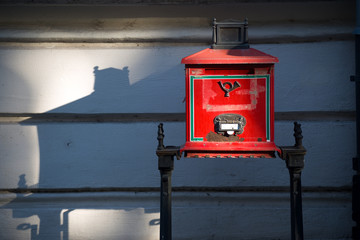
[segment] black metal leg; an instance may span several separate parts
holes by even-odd
[[[158,156],[158,167],[160,171],[161,178],[160,201],[160,240],[172,240],[172,223],[171,204],[172,200],[171,197],[172,191],[172,187],[171,182],[172,172],[174,168],[174,158],[176,155],[179,159],[179,147],[166,147],[163,145],[164,133],[163,128],[163,124],[158,125],[158,136],[157,138],[159,143],[157,149],[156,153]]]
[[[290,177],[290,184],[291,206],[291,235],[292,233],[291,239],[294,240],[302,240],[304,239],[303,234],[303,226],[302,205],[301,180],[301,172],[297,172],[299,171],[293,169],[289,169]]]
[[[161,176],[161,191],[160,212],[160,240],[171,240],[172,238],[172,227],[171,200],[171,180],[172,170],[160,170]]]
[[[306,149],[302,145],[302,137],[301,125],[295,122],[294,125],[294,129],[295,145],[293,146],[280,147],[282,153],[280,157],[286,161],[286,165],[289,171],[290,177],[290,187],[291,209],[291,240],[304,240],[303,229],[302,202],[301,179],[301,172],[304,167],[304,157],[306,153]]]

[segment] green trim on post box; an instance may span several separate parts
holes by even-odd
[[[265,78],[266,80],[266,98],[265,96],[266,102],[266,140],[270,142],[270,86],[270,75],[266,74],[268,75],[238,75],[226,76],[214,75],[194,76],[190,76],[190,141],[203,141],[203,137],[195,137],[194,134],[194,81],[200,79],[244,79]]]

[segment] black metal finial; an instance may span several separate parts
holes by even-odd
[[[164,136],[163,123],[160,123],[158,126],[158,135],[157,139],[158,141],[158,145],[157,149],[160,150],[164,149],[165,147],[163,143]]]
[[[295,143],[295,147],[302,147],[302,140],[303,138],[302,133],[301,124],[300,124],[296,122],[294,122],[294,131]]]
[[[216,44],[217,43],[217,39],[216,36],[217,38],[216,34],[217,36],[216,31],[216,18],[213,18],[213,31],[212,38],[213,44]]]

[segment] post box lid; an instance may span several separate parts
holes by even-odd
[[[183,64],[245,64],[274,63],[278,63],[278,58],[275,57],[252,48],[244,49],[212,49],[208,48],[201,51],[191,55],[183,58],[181,62]]]

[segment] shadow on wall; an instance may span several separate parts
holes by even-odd
[[[41,240],[45,239],[64,240],[69,240],[69,213],[74,209],[68,209],[49,207],[47,202],[42,204],[36,201],[37,199],[28,194],[24,193],[16,193],[17,197],[11,203],[1,208],[12,208],[13,215],[12,213],[13,218],[20,219],[27,219],[27,220],[31,217],[37,217],[39,221],[27,221],[18,225],[15,230],[22,231],[30,231],[30,240]],[[28,188],[26,181],[26,174],[19,175],[19,181],[18,185],[19,189],[24,189],[24,190]],[[11,239],[6,236],[2,236],[6,239]],[[22,206],[22,204],[28,204],[28,206]],[[35,203],[37,203],[35,207]]]
[[[132,203],[133,207],[119,207],[119,203],[126,203],[123,205],[129,205],[129,200],[118,198],[102,197],[100,202],[98,196],[93,199],[77,199],[73,202],[60,194],[57,196],[53,194],[48,198],[44,198],[26,193],[26,176],[24,174],[19,177],[19,187],[25,193],[17,193],[15,200],[0,208],[5,209],[12,209],[12,217],[19,223],[15,226],[16,230],[22,232],[15,235],[12,231],[11,236],[5,232],[0,233],[1,239],[6,240],[18,239],[22,236],[20,239],[41,240],[98,239],[126,239],[133,240],[143,239],[145,240],[158,238],[158,233],[159,219],[153,217],[158,216],[159,210],[146,208],[142,206],[135,207],[136,203]],[[143,214],[150,215],[144,217]]]
[[[95,66],[93,71],[95,79],[94,84],[94,89],[93,93],[88,96],[49,111],[49,113],[79,113],[98,112],[106,110],[113,111],[113,107],[115,102],[119,105],[123,105],[131,94],[132,88],[138,86],[130,86],[129,75],[129,70],[127,66],[123,67],[123,69],[109,68],[104,69],[100,70],[98,66]]]
[[[118,146],[123,140],[124,130],[115,123],[110,124],[86,123],[37,123],[30,119],[21,123],[24,125],[36,125],[38,132],[40,155],[40,166],[39,183],[35,186],[28,186],[25,173],[19,176],[18,187],[21,191],[13,201],[1,207],[3,209],[12,209],[14,219],[27,219],[36,215],[39,220],[18,224],[16,229],[20,231],[30,231],[31,240],[47,239],[58,240],[69,240],[69,224],[71,224],[71,215],[78,209],[102,210],[101,206],[91,207],[86,206],[75,205],[63,199],[59,203],[43,202],[37,196],[26,194],[26,189],[48,189],[57,188],[64,189],[101,187],[115,187],[131,176],[138,167],[133,161],[130,166],[122,162],[123,152],[132,146]],[[94,70],[95,81],[94,86],[94,92],[90,95],[50,111],[47,113],[70,113],[95,112],[100,109],[104,109],[108,105],[113,106],[118,101],[121,106],[129,105],[129,96],[148,87],[146,81],[140,81],[132,85],[129,84],[129,70],[127,66],[121,69],[112,68],[100,69],[96,66]],[[147,222],[130,219],[131,229],[124,227],[124,231],[132,231],[147,228],[158,225],[158,219],[148,219]],[[97,234],[103,239],[107,239],[106,233],[114,239],[114,234],[119,233],[121,238],[120,226],[113,226],[112,230],[105,222],[94,219],[98,225],[104,224],[105,231]],[[132,211],[142,206],[121,208],[113,207],[117,211]],[[145,213],[150,214],[159,212],[158,208],[154,209],[144,208]],[[156,165],[149,161],[147,168],[152,166],[156,172]],[[104,209],[109,209],[110,205],[105,205]]]

